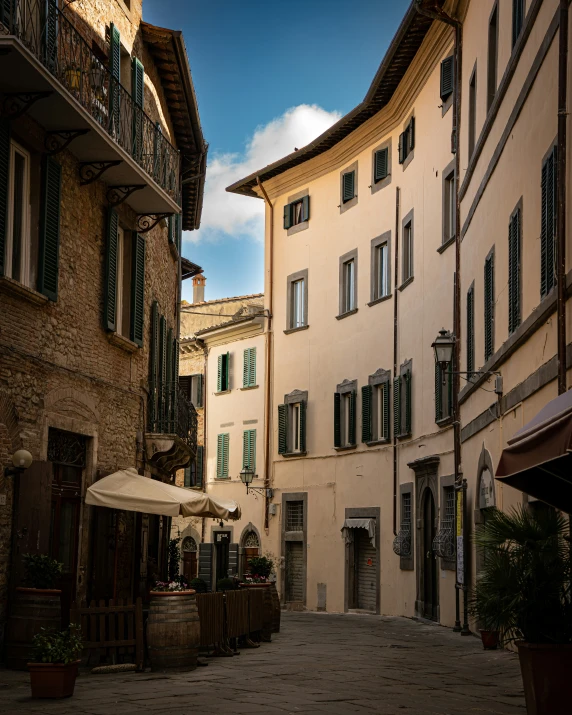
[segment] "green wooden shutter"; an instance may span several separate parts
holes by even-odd
[[[388,149],[386,148],[375,152],[374,157],[374,182],[378,182],[387,178],[388,174]]]
[[[224,475],[224,434],[219,434],[217,437],[217,478],[222,478]]]
[[[167,332],[166,347],[166,367],[165,390],[165,416],[168,421],[168,426],[166,431],[170,433],[174,431],[172,427],[174,394],[173,385],[173,331],[170,327]]]
[[[135,106],[133,110],[133,156],[140,163],[142,159],[143,131],[144,87],[144,69],[142,63],[136,58],[132,58],[132,96]]]
[[[467,294],[467,302],[466,306],[467,314],[467,324],[466,347],[467,354],[466,361],[466,366],[469,380],[472,376],[474,371],[475,361],[475,347],[474,324],[474,289],[472,285]]]
[[[46,0],[45,8],[46,14],[44,37],[45,64],[51,72],[56,72],[58,68],[58,26],[59,22],[57,4],[55,0]],[[14,21],[17,19],[14,16]]]
[[[52,157],[45,155],[42,162],[42,183],[39,251],[38,290],[52,301],[57,301],[58,285],[59,258],[60,218],[61,188],[61,167]]]
[[[203,487],[204,453],[204,446],[197,446],[196,469],[196,485],[199,489]]]
[[[159,322],[159,331],[160,335],[159,348],[159,377],[158,400],[158,416],[161,421],[165,419],[166,415],[166,384],[167,370],[166,366],[167,360],[167,333],[165,316],[161,316]],[[161,429],[165,428],[162,425]]]
[[[243,387],[248,387],[250,383],[250,349],[248,348],[243,351]]]
[[[203,407],[203,375],[199,373],[196,377],[197,381],[197,407]]]
[[[217,392],[222,392],[223,370],[223,356],[222,354],[218,356],[217,365]]]
[[[0,275],[5,275],[5,254],[7,237],[8,197],[9,194],[10,158],[10,122],[6,120],[0,119]]]
[[[158,304],[155,300],[152,305],[151,314],[151,344],[149,366],[149,388],[150,396],[148,409],[150,430],[154,432],[157,418],[157,387],[158,381],[157,377],[158,369],[159,341],[159,321]]]
[[[254,386],[257,384],[256,379],[256,356],[257,354],[256,347],[250,348],[250,369],[249,380],[250,386]]]
[[[412,378],[411,371],[407,370],[404,375],[405,385],[405,398],[406,402],[405,423],[405,430],[406,434],[411,434],[412,430]]]
[[[405,159],[404,151],[405,141],[405,132],[403,132],[399,135],[398,144],[398,157],[399,164],[403,164]]]
[[[306,416],[306,401],[300,401],[299,412],[299,422],[300,420],[299,429],[300,429],[299,440],[300,452],[305,453],[306,451],[306,423],[307,425]]]
[[[509,334],[515,331],[518,327],[520,323],[520,208],[512,215],[509,225]]]
[[[284,229],[289,229],[292,225],[292,204],[287,204],[284,206],[283,225]]]
[[[415,143],[415,117],[411,117],[410,122],[408,128],[408,155],[414,149]]]
[[[115,134],[119,136],[120,130],[120,77],[121,51],[120,32],[112,22],[110,28],[110,39],[109,70],[112,78],[111,80],[109,93],[110,109],[109,115],[110,127]]]
[[[402,434],[401,425],[401,378],[398,376],[393,379],[393,413],[394,435],[398,436]]]
[[[390,383],[388,379],[383,386],[383,439],[388,440],[390,435],[389,431],[390,391]]]
[[[288,432],[288,406],[285,404],[278,404],[278,453],[283,454],[287,453],[288,445],[288,440],[287,436]]]
[[[250,463],[249,459],[250,455],[250,430],[243,430],[243,455],[242,464],[243,468],[246,467],[250,467]]]
[[[228,478],[229,474],[229,435],[227,432],[224,436],[223,442],[224,446],[223,455],[224,453],[223,468],[223,476]]]
[[[435,421],[438,422],[443,418],[442,401],[442,371],[441,367],[439,363],[435,362]]]
[[[356,411],[357,403],[357,393],[355,390],[350,393],[349,404],[349,444],[355,445],[357,441],[356,429],[357,419],[357,409]]]
[[[445,102],[454,91],[454,59],[452,55],[441,62],[440,87],[440,96],[442,101]]]
[[[230,390],[230,352],[226,352],[225,371],[225,390]]]
[[[355,195],[355,171],[351,171],[343,174],[342,181],[342,202],[345,203],[352,200]]]
[[[452,364],[449,362],[447,370],[447,397],[448,417],[452,416],[453,412],[453,377]]]
[[[485,260],[484,279],[484,358],[485,362],[493,355],[494,349],[494,257],[492,254]],[[475,331],[472,325],[470,330]]]
[[[341,447],[341,395],[338,393],[334,393],[334,447]]]
[[[557,169],[556,154],[558,148],[554,147],[553,151],[543,164],[541,178],[541,297],[545,296],[553,287],[555,282],[556,216],[557,201],[556,190]]]
[[[136,343],[139,347],[142,347],[144,334],[144,299],[145,277],[145,238],[139,234],[133,234],[133,253],[132,274],[131,297],[131,340]]]
[[[175,215],[168,215],[168,243],[175,245]]]
[[[365,385],[361,387],[362,403],[362,442],[366,443],[372,441],[372,407],[373,387],[370,385]]]
[[[308,221],[310,217],[310,198],[308,194],[302,198],[302,222]]]
[[[104,325],[105,329],[112,332],[116,331],[118,322],[117,309],[117,285],[118,277],[117,273],[119,245],[118,238],[118,217],[117,213],[114,209],[110,208],[108,212],[106,246],[105,274],[104,317]]]
[[[8,30],[8,34],[15,34],[15,29],[17,25],[16,0],[0,0],[0,21]]]

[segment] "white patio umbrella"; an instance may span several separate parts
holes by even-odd
[[[116,472],[101,479],[88,488],[85,501],[90,505],[130,511],[168,516],[199,517],[210,517],[220,519],[240,519],[241,513],[239,505],[231,500],[214,499],[206,493],[182,488],[139,475],[133,467]]]

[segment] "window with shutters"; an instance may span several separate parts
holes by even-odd
[[[217,452],[216,475],[218,479],[224,479],[229,477],[229,433],[224,433],[217,435]]]
[[[204,379],[202,374],[195,374],[191,375],[179,376],[179,387],[181,391],[189,401],[193,404],[195,408],[199,408],[203,407],[203,389]]]
[[[340,173],[340,214],[357,204],[358,196],[358,162],[356,161],[351,165],[344,168]]]
[[[477,91],[477,71],[476,62],[470,79],[469,86],[468,111],[468,154],[469,160],[472,156],[474,151],[476,139],[476,113]]]
[[[124,230],[121,226],[118,226],[117,233],[117,286],[116,290],[117,312],[117,333],[129,339],[131,335],[131,305],[132,283],[132,233]]]
[[[540,242],[541,258],[541,297],[547,295],[555,285],[556,257],[556,230],[557,222],[556,218],[557,200],[557,147],[553,146],[543,163],[541,175],[541,238]]]
[[[514,48],[523,28],[525,13],[525,0],[513,0],[512,5],[512,47]]]
[[[252,429],[243,431],[243,467],[247,467],[251,469],[256,473],[256,429]]]
[[[289,443],[291,448],[290,451],[294,453],[300,452],[300,423],[301,403],[296,403],[289,406]]]
[[[443,218],[442,222],[443,228],[442,243],[445,244],[454,240],[456,227],[456,188],[454,160],[448,166],[443,173],[443,180],[442,184],[443,194],[442,202],[443,214]]]
[[[473,376],[475,365],[475,318],[474,295],[474,284],[472,284],[467,292],[466,315],[467,319],[466,332],[466,364],[467,378],[470,380]]]
[[[378,244],[374,247],[373,266],[374,280],[372,301],[381,299],[389,296],[390,275],[389,274],[389,250],[388,241]]]
[[[291,328],[298,328],[304,326],[304,308],[305,280],[303,279],[292,282],[292,309],[291,313],[292,319]]]
[[[447,57],[441,62],[440,71],[440,97],[442,101],[442,115],[444,115],[452,103],[455,81],[454,58],[452,55]]]
[[[306,429],[307,391],[294,390],[293,392],[284,396],[284,403],[278,406],[278,451],[280,455],[285,456],[301,455],[306,454]]]
[[[403,224],[402,239],[402,286],[411,279],[413,278],[414,272],[413,233],[413,219],[412,217]]]
[[[410,436],[412,432],[412,360],[408,360],[401,365],[399,375],[394,377],[393,386],[393,411],[394,433],[396,437],[401,438]]]
[[[357,311],[357,262],[358,254],[356,248],[340,257],[339,262],[339,310],[338,319]]]
[[[494,247],[485,260],[484,273],[484,360],[485,362],[491,358],[494,352],[494,318],[495,314],[494,261]]]
[[[6,231],[4,245],[4,275],[24,285],[31,287],[30,276],[31,247],[30,230],[31,217],[30,212],[30,182],[31,162],[30,153],[17,143],[12,140],[9,144],[7,162],[8,174],[7,197],[2,197],[7,206],[6,223]]]
[[[413,547],[413,531],[412,527],[413,517],[413,483],[400,484],[400,526],[399,531],[393,542],[393,552],[400,557],[400,569],[405,570],[411,570],[414,568]]]
[[[334,397],[334,448],[339,449],[354,448],[357,443],[356,421],[357,423],[357,380],[346,380],[338,385]]]
[[[450,476],[445,476],[440,478],[441,490],[441,502],[439,512],[440,520],[439,529],[432,543],[432,549],[435,555],[441,559],[441,567],[450,570],[455,570],[456,566],[455,513],[455,500],[454,477]]]
[[[230,353],[226,352],[218,356],[217,363],[217,392],[222,393],[230,391]]]
[[[372,153],[371,185],[370,188],[372,194],[388,186],[391,182],[392,141],[391,138],[373,148]]]
[[[287,333],[308,327],[308,273],[307,269],[291,275],[287,277],[287,308],[286,323],[287,327],[285,331]]]
[[[372,445],[388,441],[390,436],[391,373],[380,368],[373,374],[368,377],[368,384],[361,387],[362,417],[362,442]]]
[[[445,370],[439,363],[435,362],[435,420],[438,424],[443,423],[448,423],[452,415],[453,381],[452,368],[450,362]]]
[[[411,116],[399,137],[398,147],[399,153],[399,162],[403,167],[405,169],[412,159],[414,155],[415,139],[415,117]]]
[[[291,235],[309,227],[310,211],[310,198],[307,190],[288,198],[289,203],[284,206],[283,223],[284,229],[288,231],[288,235]]]
[[[197,476],[196,471],[196,461],[192,460],[188,466],[184,470],[184,488],[196,488],[196,480]]]
[[[495,3],[489,19],[488,34],[488,51],[487,74],[487,111],[489,111],[497,91],[498,57],[498,3]]]
[[[508,274],[508,325],[509,335],[513,333],[519,326],[521,322],[521,214],[522,198],[518,206],[512,214],[509,222],[508,235]]]
[[[256,378],[256,347],[252,347],[244,350],[243,355],[243,388],[253,387],[257,387]]]

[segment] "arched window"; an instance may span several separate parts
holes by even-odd
[[[251,559],[260,555],[260,541],[258,535],[253,529],[245,533],[242,540],[243,552],[243,573],[248,572],[250,560]]]
[[[198,549],[196,540],[191,536],[185,536],[182,540],[181,544],[182,560],[182,573],[188,584],[193,579],[197,577],[197,553]]]

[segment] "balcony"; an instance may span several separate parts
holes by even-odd
[[[145,436],[145,444],[146,456],[152,470],[158,476],[172,475],[177,469],[182,468],[195,458],[197,451],[197,413],[194,407],[180,390],[177,381],[152,388],[148,403],[148,430]]]
[[[0,90],[4,94],[1,110],[4,117],[16,117],[25,112],[46,129],[46,150],[53,154],[67,146],[80,161],[80,181],[87,183],[101,176],[109,186],[108,199],[113,205],[125,200],[138,215],[173,213],[180,212],[180,156],[178,150],[163,135],[160,128],[135,102],[65,15],[58,9],[54,0],[11,0],[0,4]]]

